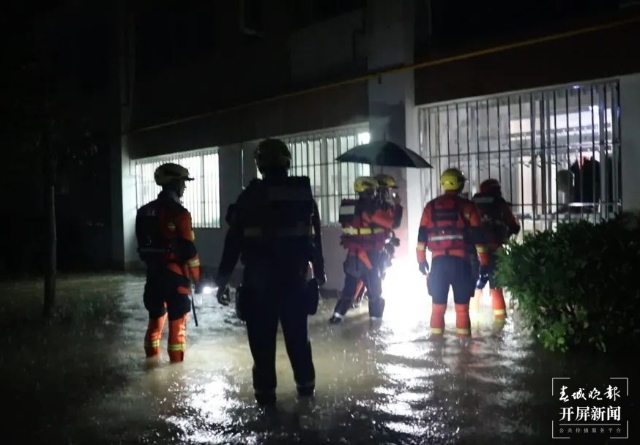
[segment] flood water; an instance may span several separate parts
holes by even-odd
[[[473,316],[473,341],[460,343],[449,330],[444,342],[427,342],[430,300],[422,291],[411,291],[406,281],[387,291],[387,310],[383,322],[372,326],[364,308],[352,311],[341,326],[327,324],[335,300],[324,300],[317,315],[309,319],[317,376],[317,394],[314,401],[297,401],[292,375],[281,337],[278,346],[278,409],[265,411],[255,407],[251,383],[251,360],[243,325],[235,319],[232,309],[222,307],[206,296],[198,312],[199,328],[189,321],[186,362],[170,366],[164,350],[162,362],[152,367],[145,362],[142,341],[148,319],[142,303],[143,277],[127,275],[66,277],[59,282],[59,314],[51,324],[40,321],[41,283],[23,282],[2,284],[1,327],[4,347],[0,357],[0,375],[4,406],[2,443],[139,444],[201,443],[222,444],[503,444],[556,443],[551,438],[551,421],[558,418],[555,399],[551,394],[551,378],[562,376],[603,381],[628,371],[610,363],[607,358],[588,356],[566,356],[544,352],[512,317],[502,330],[492,327],[490,306]],[[450,309],[446,323],[449,329],[455,324]]]

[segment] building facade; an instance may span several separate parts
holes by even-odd
[[[238,1],[184,13],[182,28],[174,23],[162,42],[153,39],[153,22],[158,30],[175,11],[132,11],[121,7],[120,66],[121,149],[112,161],[117,175],[114,209],[114,258],[121,267],[135,267],[137,260],[133,227],[136,209],[159,192],[153,181],[153,168],[169,159],[183,164],[197,177],[186,192],[185,204],[193,214],[197,242],[205,266],[217,267],[225,233],[224,212],[257,172],[251,156],[260,138],[279,137],[288,142],[293,154],[293,174],[310,176],[321,211],[329,288],[341,288],[344,251],[339,245],[338,206],[342,198],[352,196],[352,183],[356,176],[379,172],[381,168],[334,162],[335,157],[357,144],[383,138],[419,151],[435,168],[426,170],[384,168],[384,172],[397,176],[405,209],[400,256],[410,256],[415,247],[418,223],[424,203],[438,194],[438,174],[447,167],[460,167],[470,178],[465,193],[475,194],[482,179],[498,178],[526,231],[549,229],[562,220],[607,217],[620,210],[640,208],[640,191],[633,174],[640,162],[640,66],[629,44],[640,37],[640,10],[623,2],[591,2],[580,11],[573,2],[543,2],[532,11],[497,0],[478,10],[477,2],[431,0],[312,2],[270,1]],[[161,44],[173,50],[149,56]]]

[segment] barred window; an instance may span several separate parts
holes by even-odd
[[[154,178],[155,169],[162,164],[169,162],[177,163],[188,169],[190,174],[194,181],[187,182],[187,187],[181,202],[191,212],[193,227],[198,228],[221,228],[220,215],[220,182],[218,150],[214,148],[134,160],[136,193],[136,207],[139,208],[143,205],[155,199],[160,191],[160,187],[156,185]]]
[[[292,155],[292,167],[290,172],[291,176],[308,176],[318,205],[323,226],[338,225],[339,209],[341,199],[357,197],[353,189],[353,183],[357,177],[371,175],[371,169],[370,165],[336,162],[335,158],[357,145],[368,143],[370,138],[367,125],[361,125],[318,133],[311,133],[279,138],[288,145]],[[258,171],[257,177],[262,177]]]
[[[586,219],[594,221],[610,217],[621,209],[620,128],[619,94],[617,82],[574,85],[564,87],[430,106],[420,109],[420,138],[421,154],[434,166],[434,170],[423,173],[422,182],[425,202],[440,194],[439,175],[445,168],[456,167],[462,169],[469,179],[465,191],[470,197],[477,192],[482,181],[491,177],[501,182],[503,195],[512,205],[513,211],[523,224],[523,233],[554,228],[559,221]]]

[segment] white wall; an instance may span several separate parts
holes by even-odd
[[[419,152],[415,130],[414,83],[414,75],[412,70],[382,75],[369,81],[369,116],[371,140],[387,140]],[[413,63],[413,30],[414,12],[412,0],[399,0],[393,3],[383,0],[370,0],[367,7],[368,65],[370,72],[400,65],[408,65]],[[401,226],[395,233],[400,239],[401,244],[395,255],[398,260],[406,259],[411,260],[415,251],[415,240],[417,236],[417,223],[415,214],[416,189],[415,179],[419,177],[413,169],[395,168],[376,168],[376,173],[382,172],[394,176],[399,186],[398,193],[405,209]]]
[[[201,263],[207,272],[213,272],[218,266],[221,258],[227,226],[225,219],[227,209],[229,205],[235,202],[242,189],[243,166],[242,163],[242,146],[239,144],[219,147],[220,197],[221,228],[199,228],[194,229],[196,240],[196,245],[201,259]]]
[[[621,170],[623,211],[640,211],[640,183],[637,172],[640,167],[640,73],[631,75],[620,77],[621,131]]]

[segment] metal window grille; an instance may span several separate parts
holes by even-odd
[[[220,182],[218,150],[214,148],[134,160],[136,193],[136,207],[139,208],[143,205],[155,199],[161,189],[155,184],[154,175],[155,169],[163,163],[171,162],[179,164],[188,169],[194,181],[188,182],[182,201],[191,214],[193,227],[198,228],[221,228],[220,215]]]
[[[423,199],[424,203],[440,194],[439,174],[448,167],[458,167],[467,175],[468,181],[464,191],[469,197],[478,192],[480,183],[485,179],[494,178],[501,182],[504,196],[523,225],[523,233],[553,228],[558,222],[585,219],[594,221],[610,217],[621,209],[620,126],[619,88],[617,82],[606,82],[506,95],[477,100],[429,106],[419,111],[421,154],[434,166],[433,170],[422,172]]]
[[[318,205],[323,226],[330,226],[339,224],[339,208],[341,200],[345,198],[357,198],[352,186],[358,176],[367,176],[371,174],[371,169],[370,165],[335,162],[335,158],[357,145],[369,142],[370,137],[368,125],[360,125],[321,133],[304,134],[280,138],[289,146],[292,156],[292,165],[290,173],[295,176],[309,176],[315,198]],[[262,177],[258,171],[257,176]]]

